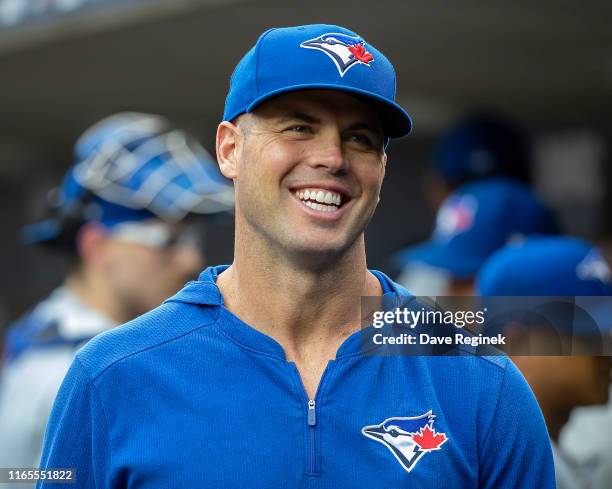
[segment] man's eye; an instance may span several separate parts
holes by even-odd
[[[296,125],[288,128],[286,130],[293,132],[302,133],[310,133],[312,132],[312,128],[308,126],[302,125]]]
[[[374,144],[372,140],[369,136],[362,134],[357,133],[353,133],[353,134],[348,135],[348,140],[354,142],[360,143],[372,147]]]

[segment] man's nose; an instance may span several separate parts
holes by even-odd
[[[334,173],[346,171],[348,164],[344,150],[342,138],[340,134],[337,130],[330,129],[321,133],[315,142],[315,147],[309,159],[310,163],[313,167],[325,168]]]

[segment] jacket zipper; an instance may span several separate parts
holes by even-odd
[[[306,450],[306,473],[310,476],[316,476],[320,475],[320,465],[318,459],[317,434],[317,410],[316,401],[320,391],[323,387],[332,365],[329,361],[322,375],[314,398],[310,399],[303,386],[298,369],[295,364],[292,364],[292,369],[302,388],[303,398],[306,405],[308,438]]]
[[[317,474],[316,453],[316,435],[315,431],[316,423],[316,403],[313,399],[308,401],[307,412],[308,413],[307,417],[309,429],[310,448],[309,453],[310,451],[309,474]]]

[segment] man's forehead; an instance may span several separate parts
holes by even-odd
[[[364,101],[352,95],[333,90],[304,90],[281,95],[265,102],[254,111],[254,113],[270,117],[291,118],[302,115],[313,117],[340,117],[344,119],[353,119],[362,123],[366,123],[374,128],[382,128],[378,113]]]

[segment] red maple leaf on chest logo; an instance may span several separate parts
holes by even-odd
[[[363,44],[359,43],[348,47],[349,51],[351,52],[355,59],[365,64],[367,64],[374,59],[372,55],[366,51]]]
[[[431,450],[438,449],[447,439],[444,433],[437,433],[433,430],[427,426],[422,429],[420,433],[413,435],[413,441],[418,444],[421,449],[426,450]]]

